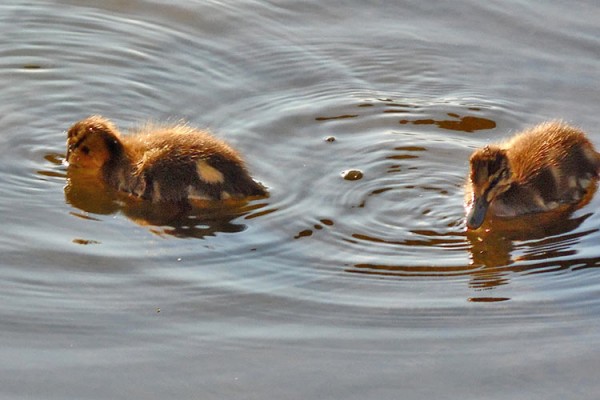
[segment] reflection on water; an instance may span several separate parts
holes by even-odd
[[[421,266],[409,265],[391,265],[368,263],[356,264],[346,272],[391,277],[430,277],[471,276],[469,286],[475,289],[490,289],[510,283],[510,273],[554,272],[561,269],[588,268],[600,265],[600,260],[594,259],[583,260],[576,258],[576,246],[579,240],[600,230],[596,229],[584,231],[576,231],[591,214],[587,214],[576,218],[571,218],[566,211],[562,215],[550,214],[533,215],[488,223],[487,229],[463,232],[465,228],[451,232],[443,233],[431,231],[411,231],[417,238],[399,241],[392,241],[356,233],[351,236],[357,240],[396,246],[410,246],[422,253],[427,253],[427,247],[444,248],[450,251],[460,251],[465,248],[465,238],[470,244],[471,261],[465,265],[446,265],[442,266],[430,265]]]
[[[299,232],[298,233],[298,234],[294,236],[294,239],[300,239],[300,238],[312,236],[314,231],[315,230],[319,231],[324,229],[324,226],[328,226],[330,227],[334,225],[333,221],[329,219],[321,219],[320,218],[319,223],[314,224],[312,229],[306,229]]]
[[[168,235],[180,238],[192,238],[201,239],[221,233],[237,233],[245,230],[247,226],[236,221],[242,218],[251,219],[274,211],[266,208],[268,204],[263,202],[259,203],[246,200],[209,201],[197,202],[190,204],[156,204],[148,201],[144,201],[118,192],[102,184],[102,182],[88,175],[75,173],[70,170],[58,172],[63,166],[64,157],[60,154],[52,153],[45,156],[46,160],[54,164],[56,170],[38,171],[41,175],[66,178],[66,186],[64,187],[65,199],[67,203],[87,213],[101,215],[107,215],[121,213],[137,224],[144,226],[149,226],[150,231],[158,235]],[[81,244],[98,244],[98,241],[83,239],[74,239],[74,243]],[[71,215],[85,219],[96,219],[86,214],[71,212]]]
[[[434,125],[441,129],[453,131],[458,131],[471,133],[476,131],[494,129],[497,125],[495,121],[487,117],[474,115],[460,115],[465,112],[472,114],[485,114],[485,109],[467,104],[462,104],[461,102],[441,101],[440,105],[443,109],[437,112],[452,119],[437,119],[429,117],[418,117],[432,113],[430,106],[416,101],[412,104],[389,98],[383,99],[375,99],[370,102],[357,104],[354,106],[365,110],[360,113],[343,113],[338,115],[318,116],[314,119],[320,122],[353,119],[368,115],[372,113],[382,113],[388,116],[391,114],[405,114],[415,117],[410,119],[406,118],[399,120],[399,124],[404,125],[408,124],[419,125]],[[457,112],[444,111],[450,108],[458,108]]]
[[[408,120],[404,119],[400,121],[400,124],[406,124],[410,123],[416,125],[435,125],[441,129],[454,130],[458,131],[471,132],[478,130],[492,129],[496,127],[495,121],[485,118],[470,116],[465,116],[461,117],[460,115],[453,113],[448,113],[447,115],[459,120],[444,120],[424,119]],[[478,110],[477,108],[472,110]]]

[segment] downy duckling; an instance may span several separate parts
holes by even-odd
[[[75,168],[79,172],[95,175],[110,187],[153,202],[184,202],[189,199],[218,200],[251,196],[261,196],[266,194],[265,188],[251,178],[239,153],[227,144],[207,133],[184,124],[169,126],[148,126],[128,135],[121,135],[116,126],[106,118],[99,116],[91,116],[74,124],[68,131],[66,160],[70,168]]]
[[[470,158],[470,175],[466,183],[465,200],[467,228],[476,229],[482,225],[487,215],[502,217],[510,217],[552,210],[562,205],[575,205],[583,199],[600,171],[600,156],[582,131],[559,121],[553,121],[540,124],[517,135],[508,141],[497,145],[490,145],[475,151]]]

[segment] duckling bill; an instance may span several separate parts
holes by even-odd
[[[184,124],[168,126],[148,126],[127,135],[122,135],[111,121],[101,116],[91,116],[74,124],[67,132],[67,154],[66,158],[69,168],[85,174],[95,175],[107,185],[117,190],[154,202],[179,202],[191,199],[219,200],[266,195],[265,188],[252,179],[240,154],[226,143],[203,131]]]
[[[487,146],[477,150],[470,156],[470,173],[466,183],[465,194],[466,222],[469,229],[478,229],[488,216],[513,217],[528,214],[549,211],[564,205],[577,205],[593,186],[593,181],[600,171],[600,156],[582,131],[559,121],[553,121],[540,124],[515,136],[507,142]]]

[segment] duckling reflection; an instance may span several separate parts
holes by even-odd
[[[467,211],[466,221],[468,229],[477,229],[488,219],[496,217],[513,217],[556,210],[574,209],[583,205],[587,195],[591,192],[600,169],[600,156],[582,131],[559,121],[542,123],[519,134],[507,142],[497,145],[491,145],[475,151],[470,158],[470,173],[465,190],[465,207]]]
[[[519,270],[515,263],[525,261],[530,261],[541,258],[550,262],[556,258],[573,255],[573,241],[597,231],[595,230],[581,231],[577,229],[593,214],[588,213],[574,218],[569,210],[561,212],[555,211],[539,215],[526,215],[514,220],[501,219],[493,220],[493,229],[467,231],[466,236],[471,244],[470,248],[472,264],[484,266],[487,271],[481,271],[485,273],[499,268],[515,272]],[[515,252],[524,248],[526,246],[532,250],[516,257]],[[540,256],[538,246],[541,242],[545,245]],[[527,243],[518,245],[514,243]]]
[[[235,233],[243,231],[248,227],[244,224],[235,222],[235,220],[247,216],[254,211],[263,208],[266,204],[252,204],[246,200],[210,201],[187,203],[178,203],[165,205],[140,200],[101,185],[95,179],[67,170],[67,184],[64,190],[67,203],[87,213],[99,215],[108,215],[120,212],[141,226],[148,226],[151,232],[161,235],[168,235],[183,238],[196,238],[201,239],[223,233]]]
[[[593,214],[588,214],[573,218],[565,212],[561,219],[547,215],[541,222],[539,216],[529,215],[514,221],[498,220],[493,229],[484,232],[474,231],[467,231],[467,237],[471,244],[472,264],[483,266],[472,272],[471,282],[469,286],[480,291],[493,289],[501,285],[510,283],[510,274],[521,273],[535,273],[552,272],[563,269],[597,267],[597,260],[583,259],[577,257],[576,243],[584,237],[596,233],[599,229],[594,229],[583,231],[578,228]],[[479,301],[477,296],[469,301]]]
[[[371,246],[397,246],[401,248],[412,247],[416,253],[429,254],[432,250],[448,252],[448,255],[465,254],[471,257],[463,262],[444,263],[441,257],[439,264],[425,265],[414,265],[399,263],[386,263],[376,259],[372,262],[357,263],[345,269],[347,273],[375,276],[387,279],[421,279],[425,277],[439,279],[460,276],[468,277],[468,286],[476,291],[491,290],[510,283],[519,273],[551,272],[553,265],[559,264],[564,268],[580,265],[581,261],[576,255],[577,244],[581,239],[598,231],[598,229],[582,230],[581,226],[592,214],[587,214],[575,217],[566,210],[560,215],[553,213],[527,215],[515,220],[500,219],[495,221],[492,229],[463,231],[459,218],[451,229],[443,231],[428,230],[410,231],[411,235],[403,240],[389,240],[361,234],[352,234],[352,240],[359,241]],[[493,301],[497,298],[493,297],[475,297],[469,301]]]

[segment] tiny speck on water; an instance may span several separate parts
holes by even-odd
[[[312,235],[313,233],[313,231],[308,229],[300,232],[295,236],[294,235],[294,239],[300,239],[298,238],[308,237]]]
[[[351,169],[352,170],[347,170],[342,172],[341,175],[343,179],[351,181],[359,180],[363,178],[363,172],[359,170]]]
[[[37,70],[42,69],[42,66],[37,64],[24,64],[22,68],[26,70]]]
[[[472,298],[468,298],[468,302],[488,303],[499,302],[509,301],[511,299],[507,297],[470,297]]]
[[[72,242],[76,244],[85,245],[100,244],[101,242],[93,240],[88,240],[84,239],[77,238],[72,240]]]
[[[329,136],[323,139],[327,142],[335,142],[336,140],[337,139],[333,136]]]

